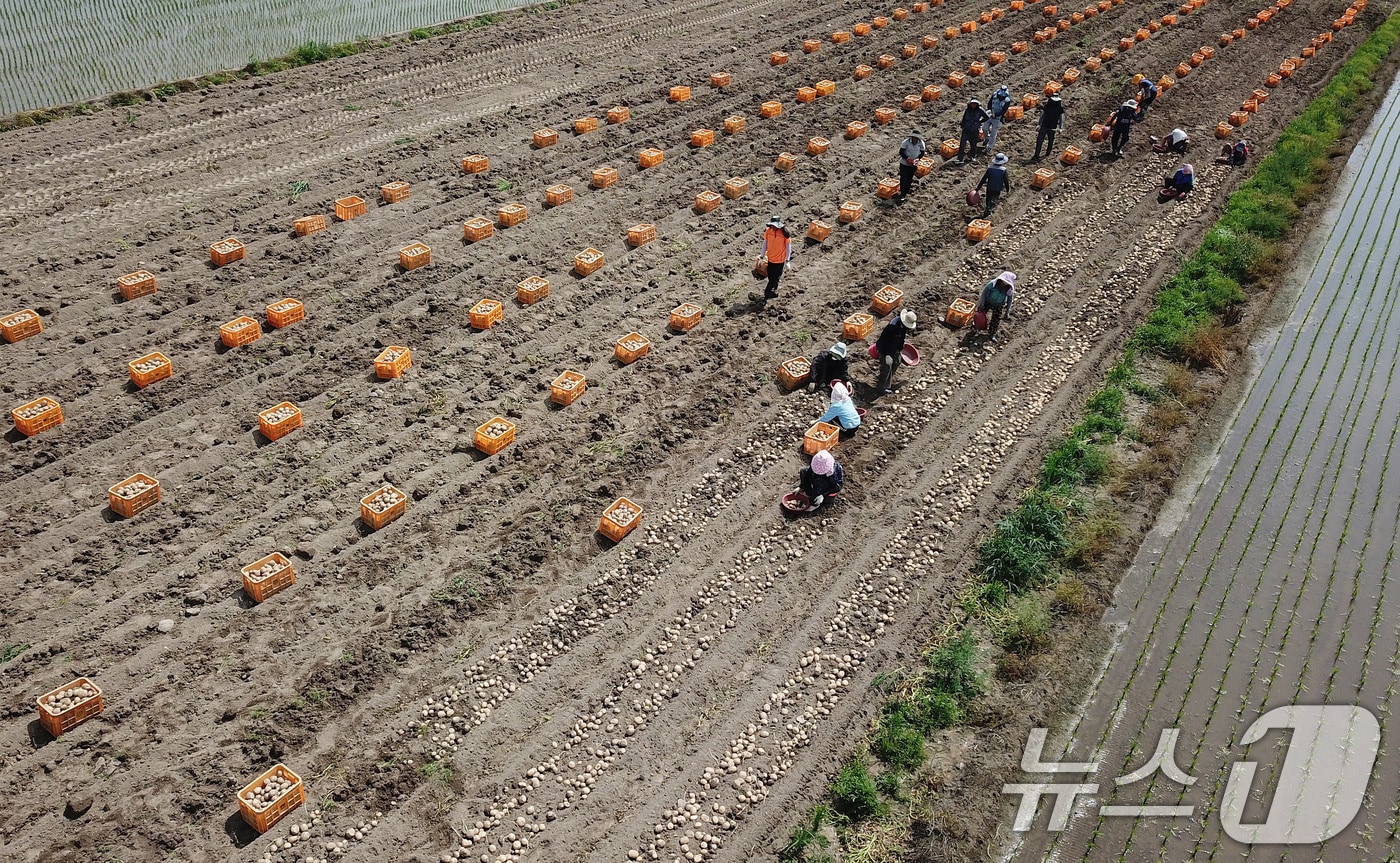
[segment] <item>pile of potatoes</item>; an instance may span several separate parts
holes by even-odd
[[[55,408],[55,403],[46,399],[35,404],[15,411],[19,418],[24,419],[32,419]]]
[[[293,310],[296,306],[296,301],[283,301],[285,302],[278,303],[270,307],[272,312],[283,312]]]
[[[0,324],[8,328],[27,322],[35,316],[27,311],[23,311],[1,321]]]
[[[256,323],[256,322],[248,318],[243,318],[232,321],[225,325],[226,329],[232,332],[241,330]]]
[[[511,428],[510,424],[503,421],[497,421],[490,424],[485,428],[484,433],[488,438],[496,438],[508,432]]]
[[[365,504],[374,512],[381,514],[405,499],[403,494],[392,488],[384,488]]]
[[[97,691],[86,683],[78,686],[61,690],[46,697],[42,703],[46,710],[53,714],[60,715],[90,699],[97,696]]]
[[[134,368],[139,372],[145,373],[153,371],[166,365],[166,361],[158,357],[152,357],[135,363]]]
[[[398,349],[389,349],[380,355],[380,361],[385,362],[393,362],[402,356],[404,350]]]
[[[243,799],[256,811],[260,812],[268,808],[293,788],[294,783],[279,772],[267,777],[262,783],[254,788],[243,793]]]
[[[153,484],[141,479],[137,479],[125,485],[117,487],[114,492],[117,496],[123,499],[131,499],[154,487]]]
[[[641,349],[646,346],[646,342],[638,339],[627,339],[622,342],[622,346],[629,351],[636,351]]]
[[[640,514],[641,510],[626,503],[621,503],[608,513],[608,518],[620,526],[625,526],[629,524]]]
[[[247,571],[247,575],[250,580],[255,582],[259,582],[273,576],[287,568],[288,564],[276,558],[272,558],[267,563],[256,569]]]
[[[290,406],[283,406],[262,415],[264,420],[271,424],[276,424],[291,418],[296,415],[296,409]]]

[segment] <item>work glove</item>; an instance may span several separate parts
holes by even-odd
[[[811,500],[811,506],[815,508],[820,506],[824,500],[824,495],[818,495]]]
[[[806,386],[806,391],[810,393],[815,391],[816,385],[816,381],[810,381]]]

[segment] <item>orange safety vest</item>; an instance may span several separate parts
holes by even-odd
[[[789,237],[784,236],[783,232],[776,228],[770,227],[765,230],[766,256],[769,263],[786,263],[788,259],[791,241]]]

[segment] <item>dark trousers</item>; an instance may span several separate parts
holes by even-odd
[[[770,298],[778,297],[778,284],[785,266],[785,262],[772,262],[770,261],[767,266],[767,286],[765,292],[765,297]]]
[[[979,139],[979,129],[968,130],[964,129],[961,134],[958,156],[960,161],[967,159],[975,159],[977,155],[977,150]]]
[[[1041,156],[1042,142],[1045,146],[1045,152],[1047,155],[1053,150],[1057,129],[1041,127],[1038,131],[1035,148],[1035,158]]]
[[[1120,153],[1125,146],[1128,140],[1130,130],[1130,126],[1123,124],[1119,124],[1114,127],[1112,134],[1111,143],[1112,151],[1116,154]]]
[[[892,388],[892,382],[896,368],[900,363],[899,355],[894,354],[879,354],[880,366],[879,379],[877,387],[881,392]]]
[[[988,316],[988,336],[994,339],[998,331],[999,326],[1005,310],[1005,305],[1001,306],[989,306],[987,310]]]
[[[900,196],[904,197],[910,194],[916,169],[916,165],[905,165],[902,161],[899,165]]]
[[[984,198],[984,203],[983,218],[988,217],[997,204],[1001,193],[1000,191],[993,192],[989,190]]]

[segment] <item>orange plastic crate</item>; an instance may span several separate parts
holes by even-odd
[[[1117,52],[1113,49],[1109,48],[1104,48],[1100,50],[1098,57],[1101,61],[1106,62],[1113,60],[1116,56]]]
[[[973,61],[969,67],[969,74],[973,76],[980,76],[984,74],[986,69],[986,63],[982,61]]]
[[[586,379],[584,375],[578,372],[567,370],[562,373],[551,383],[550,398],[552,402],[564,406],[570,405],[582,395],[586,389]]]
[[[995,50],[989,53],[988,60],[991,65],[998,65],[1004,62],[1007,58],[1007,54],[1005,51]]]
[[[587,276],[601,268],[605,264],[604,254],[599,250],[589,247],[577,254],[574,260],[574,271],[581,276]]]
[[[955,328],[965,327],[973,323],[976,307],[975,303],[963,298],[957,298],[951,302],[944,319],[946,324]]]
[[[1266,87],[1277,87],[1283,82],[1283,76],[1276,72],[1268,75],[1265,80]]]
[[[558,140],[558,132],[547,128],[538,130],[533,133],[532,140],[533,145],[537,148],[544,148],[555,145]]]
[[[37,698],[36,702],[41,726],[56,738],[85,721],[100,714],[104,710],[103,691],[87,677],[80,677]],[[56,705],[51,706],[50,699],[83,687],[94,693],[62,710]]]
[[[259,833],[266,833],[288,814],[303,804],[305,799],[304,787],[301,778],[280,763],[265,771],[238,792],[240,812],[245,822]],[[264,808],[256,810],[250,801],[251,794],[267,779],[274,776],[291,781],[291,787]]]
[[[723,127],[725,134],[736,134],[742,131],[746,128],[746,118],[740,115],[732,115],[724,119]]]
[[[304,319],[305,313],[303,304],[298,300],[291,298],[284,298],[267,306],[265,311],[269,324],[274,328],[280,329]]]
[[[1165,91],[1170,89],[1175,85],[1176,81],[1168,75],[1163,75],[1157,82],[1160,90]]]
[[[929,175],[933,170],[935,165],[930,157],[922,157],[915,161],[915,176],[921,178]]]
[[[381,187],[381,199],[383,203],[388,204],[396,203],[410,197],[410,187],[408,183],[400,181],[394,181]]]
[[[730,85],[732,78],[731,74],[727,72],[715,72],[710,74],[710,86],[718,88],[725,87]]]
[[[877,198],[888,200],[898,195],[900,188],[900,181],[896,178],[882,178],[877,185]]]
[[[364,199],[357,196],[349,196],[335,201],[335,217],[342,221],[347,221],[367,213],[367,205]]]
[[[497,415],[475,429],[474,444],[477,449],[488,455],[494,455],[514,441],[516,432],[515,424]]]
[[[803,445],[804,452],[810,455],[835,447],[839,439],[839,427],[833,424],[822,422],[817,422],[807,430],[804,436]]]
[[[876,29],[881,29],[886,28],[889,24],[889,18],[882,16],[878,16],[872,19],[872,26]]]
[[[1168,14],[1161,17],[1161,24],[1168,27],[1176,25],[1178,19],[1176,14]]]
[[[715,141],[715,134],[713,130],[707,129],[699,129],[691,131],[690,142],[693,147],[701,148],[713,145]]]
[[[639,158],[639,166],[643,169],[650,168],[660,164],[664,161],[664,152],[655,148],[648,148],[641,151]]]
[[[748,180],[736,177],[727,180],[722,188],[722,192],[725,198],[736,199],[746,194],[750,188],[750,184]]]
[[[1069,146],[1062,154],[1060,161],[1067,166],[1076,164],[1080,159],[1082,155],[1082,151],[1077,147],[1073,146]]]
[[[157,292],[157,284],[154,275],[145,270],[141,270],[121,276],[116,280],[120,294],[126,300],[131,300]]]
[[[672,86],[669,91],[669,101],[674,102],[682,102],[691,99],[691,88],[688,86],[679,86]]]
[[[828,139],[821,137],[814,137],[809,140],[806,150],[807,155],[819,155],[826,152],[829,149],[830,143]]]
[[[494,223],[483,217],[474,217],[464,223],[463,236],[468,242],[478,242],[494,235]]]
[[[838,44],[850,42],[851,36],[850,31],[836,31],[831,34],[831,42]]]
[[[210,248],[211,262],[217,267],[221,267],[244,258],[245,254],[245,247],[239,240],[230,237],[215,243]]]
[[[256,602],[260,603],[295,583],[295,571],[291,562],[279,552],[275,552],[239,569],[245,593]]]
[[[1021,105],[1011,105],[1007,109],[1003,119],[1007,122],[1013,122],[1021,120],[1024,116],[1025,110]]]
[[[161,486],[157,479],[143,473],[137,473],[128,477],[119,483],[109,488],[108,497],[109,508],[115,513],[125,518],[129,518],[152,506],[161,499]]]
[[[902,108],[906,111],[912,111],[916,110],[923,104],[923,100],[919,94],[911,94],[904,97],[902,104]]]
[[[616,183],[618,179],[618,173],[615,168],[607,167],[604,167],[593,170],[591,177],[591,184],[594,189],[604,189]]]
[[[487,156],[478,154],[469,156],[463,159],[462,166],[462,171],[467,174],[475,174],[485,172],[489,167],[489,160]]]
[[[1192,69],[1188,62],[1181,63],[1175,68],[1174,72],[1178,79],[1186,77],[1191,73]]]
[[[938,45],[938,38],[930,35],[925,35],[921,41],[921,45],[924,50],[932,50]]]
[[[821,220],[813,220],[805,237],[818,243],[822,242],[830,236],[832,229],[831,225]]]
[[[962,72],[958,71],[953,71],[947,77],[947,85],[953,88],[958,88],[962,86],[966,79],[966,75]]]
[[[860,36],[870,35],[871,27],[869,23],[861,22],[854,25],[852,29],[855,35]]]
[[[986,10],[979,14],[977,21],[978,23],[983,25],[990,24],[994,19],[994,17],[991,10]]]
[[[782,104],[777,101],[768,101],[761,104],[760,109],[760,115],[764,118],[772,118],[778,116],[782,113]]]
[[[473,329],[486,330],[503,320],[503,303],[492,299],[483,299],[471,308],[469,314],[470,324]]]
[[[805,356],[798,356],[782,363],[778,370],[778,378],[780,382],[786,389],[791,390],[806,383],[810,375],[811,363]]]
[[[1189,65],[1193,68],[1197,68],[1205,62],[1206,58],[1201,52],[1193,52],[1188,59]]]
[[[708,213],[718,208],[722,202],[722,196],[712,190],[707,190],[697,194],[695,201],[695,209],[700,213]]]
[[[284,401],[258,414],[260,432],[270,441],[275,441],[296,429],[302,427],[302,411],[292,403]]]
[[[1103,124],[1095,124],[1091,126],[1089,134],[1089,140],[1093,143],[1100,143],[1109,139],[1111,132],[1111,127]]]
[[[911,8],[914,13],[923,13],[927,11],[928,7],[928,3],[922,1],[912,4]]]
[[[12,410],[12,416],[16,429],[26,436],[32,436],[64,423],[61,407],[57,400],[49,396],[43,396],[20,405]]]
[[[229,349],[250,343],[259,339],[262,335],[261,328],[256,320],[247,316],[240,316],[220,326],[220,337],[223,344]]]
[[[802,41],[802,46],[804,53],[813,53],[819,51],[821,46],[820,40],[814,39],[808,39]]]
[[[1241,110],[1241,111],[1232,112],[1228,117],[1228,121],[1232,126],[1237,127],[1243,126],[1248,122],[1249,112]]]
[[[360,519],[371,528],[377,530],[385,526],[405,513],[407,504],[407,496],[392,485],[385,485],[361,499]]]
[[[374,359],[374,366],[377,379],[386,380],[401,377],[412,365],[411,351],[407,346],[389,345]]]
[[[1042,168],[1035,171],[1032,177],[1031,184],[1034,189],[1044,189],[1052,184],[1056,176],[1053,170],[1046,168]]]
[[[957,156],[960,148],[960,142],[956,139],[946,139],[939,144],[939,156],[945,160],[949,160]]]
[[[538,276],[531,276],[517,284],[517,299],[521,304],[532,305],[549,296],[550,292],[550,284],[548,280]]]
[[[318,215],[320,214],[298,218],[294,220],[293,227],[296,236],[301,237],[327,229],[328,225],[324,215]]]
[[[615,346],[614,356],[623,365],[629,364],[645,356],[649,353],[650,342],[637,332],[632,332],[625,335],[618,340]]]
[[[796,101],[799,103],[809,103],[814,101],[817,97],[817,93],[814,88],[805,86],[798,89],[796,95]]]
[[[1222,121],[1218,123],[1214,130],[1215,137],[1222,139],[1228,138],[1233,134],[1234,128],[1227,122]]]
[[[168,357],[162,353],[157,351],[142,356],[128,363],[130,381],[140,389],[158,381],[173,376],[173,367]]]
[[[1058,14],[1058,10],[1057,6],[1048,4],[1042,7],[1042,12],[1045,17],[1053,17]]]
[[[599,121],[597,117],[577,117],[574,122],[573,128],[576,135],[584,135],[596,131],[599,127]]]
[[[1099,70],[1103,62],[1096,57],[1091,57],[1086,59],[1083,67],[1088,71],[1093,72]]]
[[[1017,41],[1012,43],[1011,48],[1011,54],[1016,55],[1022,54],[1028,51],[1031,44],[1025,41]]]
[[[608,111],[606,116],[608,124],[620,124],[625,122],[630,119],[630,109],[624,106],[615,106]]]
[[[429,247],[419,241],[405,247],[400,250],[400,265],[406,272],[428,265],[431,261],[431,251]]]
[[[643,511],[639,505],[624,497],[620,497],[606,509],[600,519],[598,530],[611,540],[617,542],[621,540],[641,523]]]
[[[966,235],[969,240],[976,242],[985,239],[989,236],[992,226],[989,221],[981,219],[977,219],[970,222],[967,227]]]
[[[1266,103],[1270,95],[1268,91],[1264,89],[1256,89],[1250,94],[1261,106]]]
[[[520,224],[528,218],[528,210],[524,205],[517,203],[513,203],[502,206],[498,210],[498,221],[501,227],[511,227]]]
[[[630,246],[637,247],[650,243],[656,239],[656,229],[653,224],[645,223],[641,223],[628,229],[627,234],[627,241]]]
[[[843,322],[843,338],[851,341],[863,339],[869,336],[873,330],[875,322],[874,316],[864,312],[856,312],[846,318]]]
[[[785,64],[789,61],[789,55],[785,52],[772,52],[769,59],[770,65],[774,66]]]
[[[876,123],[883,125],[893,122],[897,115],[895,109],[887,107],[876,108],[874,115],[874,119]]]
[[[1241,110],[1246,112],[1253,113],[1257,112],[1258,108],[1258,101],[1253,98],[1249,98],[1242,101]]]
[[[1062,91],[1063,85],[1058,81],[1049,81],[1044,86],[1042,93],[1048,97],[1056,94]]]
[[[901,8],[897,8],[892,11],[891,16],[894,20],[903,20],[907,18],[908,14],[908,10]]]
[[[915,45],[907,44],[900,49],[900,55],[902,59],[911,59],[917,56],[918,52],[918,48]]]
[[[825,97],[833,95],[836,87],[835,82],[828,79],[818,80],[813,86],[818,97]]]
[[[882,316],[888,314],[902,303],[903,292],[890,285],[884,285],[872,298],[871,306],[875,313]]]
[[[898,63],[897,58],[892,55],[886,54],[882,54],[877,58],[876,67],[882,70],[888,70]]]
[[[859,202],[847,201],[840,206],[838,221],[843,224],[849,224],[860,219],[863,212],[863,207]]]
[[[687,332],[700,323],[702,316],[702,308],[695,304],[687,302],[676,307],[670,312],[668,324],[673,331],[682,333]]]
[[[43,328],[41,317],[34,311],[30,309],[25,309],[6,316],[0,320],[0,331],[7,342],[14,343],[42,332]]]
[[[1080,76],[1080,70],[1073,68],[1069,68],[1064,71],[1061,81],[1063,85],[1068,85],[1076,83]]]
[[[962,22],[959,29],[962,34],[970,34],[976,32],[977,28],[977,21],[968,21]]]
[[[549,186],[546,190],[546,204],[552,207],[559,206],[573,200],[573,192],[571,186],[560,184]]]
[[[795,164],[797,156],[789,153],[784,152],[779,154],[775,162],[775,169],[784,172],[791,170]]]

